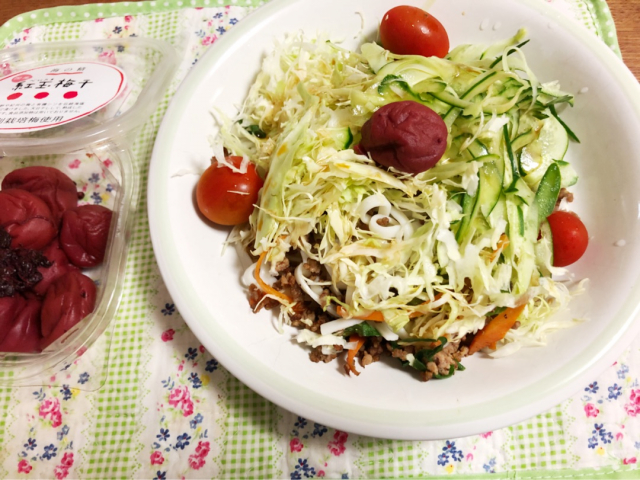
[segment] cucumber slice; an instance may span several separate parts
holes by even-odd
[[[353,135],[349,127],[337,127],[335,128],[326,128],[318,131],[319,134],[325,136],[325,145],[334,147],[338,150],[343,150],[349,148],[353,141]]]
[[[477,138],[468,148],[469,151],[474,158],[476,158],[490,154],[489,153],[488,148],[479,140]]]
[[[463,214],[464,215],[459,225],[455,238],[459,245],[462,245],[470,235],[471,231],[471,226],[478,212],[478,208],[479,204],[478,199],[481,193],[481,185],[479,182],[477,192],[473,197],[466,193],[465,192],[462,204]]]
[[[521,134],[515,138],[512,142],[512,148],[514,153],[520,150],[532,142],[537,138],[537,133],[533,129],[529,129],[529,130]]]
[[[576,184],[578,180],[578,176],[572,165],[565,161],[562,160],[555,162],[558,166],[560,171],[561,177],[561,188],[566,188],[572,186]]]
[[[502,192],[502,186],[503,178],[495,162],[494,161],[483,164],[479,171],[479,188],[478,201],[480,210],[484,217],[488,219],[491,213],[495,207],[499,199]]]
[[[569,137],[563,126],[551,115],[543,121],[543,126],[539,134],[538,138],[523,148],[520,157],[520,164],[523,170],[526,175],[524,179],[531,187],[535,189],[549,166],[555,160],[563,160],[569,145]]]
[[[560,169],[556,162],[553,162],[548,168],[541,180],[535,195],[535,200],[538,210],[538,216],[539,222],[545,220],[553,211],[558,198],[558,195],[561,188],[561,174]]]

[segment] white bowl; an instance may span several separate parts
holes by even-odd
[[[579,213],[592,236],[587,254],[572,269],[578,278],[591,278],[587,294],[573,300],[570,315],[589,319],[576,327],[553,334],[547,347],[525,349],[506,359],[494,360],[477,355],[464,361],[466,370],[447,380],[423,383],[394,364],[382,362],[371,365],[357,378],[343,375],[338,363],[315,364],[308,361],[308,351],[291,341],[292,333],[278,334],[270,313],[252,314],[240,282],[241,266],[233,248],[220,255],[228,230],[211,226],[199,217],[193,202],[196,175],[174,176],[183,169],[204,169],[212,154],[207,138],[216,132],[211,112],[215,106],[233,117],[247,92],[267,51],[285,32],[302,29],[308,34],[326,30],[352,48],[374,37],[382,14],[399,2],[389,0],[274,0],[243,20],[210,49],[186,79],[172,101],[157,138],[150,170],[148,205],[153,244],[164,280],[181,314],[201,342],[232,374],[275,404],[327,425],[355,433],[398,439],[438,439],[470,435],[515,423],[550,408],[572,394],[614,361],[640,330],[637,317],[640,297],[640,87],[619,59],[597,38],[537,0],[438,0],[430,10],[447,28],[453,46],[463,43],[488,43],[511,36],[522,26],[529,30],[531,41],[525,51],[530,65],[542,81],[559,80],[564,90],[575,93],[588,86],[588,92],[577,96],[576,105],[562,116],[583,141],[570,147],[569,156],[580,176],[572,208]],[[480,29],[484,19],[497,28]],[[411,0],[405,3],[424,6],[422,1]]]

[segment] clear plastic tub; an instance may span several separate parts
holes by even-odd
[[[77,205],[100,204],[113,211],[104,261],[99,266],[81,271],[95,281],[97,294],[94,311],[40,353],[0,353],[0,384],[23,385],[47,384],[55,373],[67,368],[93,344],[108,328],[118,308],[123,286],[128,243],[138,202],[141,181],[129,145],[136,130],[153,112],[170,81],[179,58],[172,47],[161,41],[137,38],[115,40],[40,44],[10,49],[0,52],[0,181],[10,172],[26,166],[43,166],[54,167],[69,176],[84,195]]]

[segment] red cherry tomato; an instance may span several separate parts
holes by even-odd
[[[379,30],[382,46],[393,53],[403,55],[421,55],[426,57],[435,56],[443,59],[449,52],[449,40],[446,30],[436,18],[419,8],[411,6],[399,6],[391,9],[383,17]]]
[[[586,227],[577,215],[571,212],[563,211],[556,211],[547,218],[553,235],[553,264],[557,267],[563,267],[574,263],[580,259],[586,251],[588,244],[588,233]]]
[[[236,225],[247,222],[258,200],[258,193],[264,183],[257,173],[255,167],[252,163],[248,164],[246,173],[242,174],[235,172],[228,167],[219,163],[214,159],[211,166],[204,172],[199,181],[196,190],[196,197],[199,210],[206,218],[219,225]],[[233,156],[226,157],[228,162],[239,168],[243,157]]]

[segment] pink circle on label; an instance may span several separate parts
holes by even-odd
[[[34,95],[34,98],[38,99],[42,99],[47,97],[50,94],[47,92],[41,92]]]
[[[18,98],[22,96],[22,93],[18,92],[17,93],[9,94],[11,95],[7,96],[7,100],[13,100]]]
[[[16,83],[21,82],[28,80],[32,78],[32,76],[28,74],[22,74],[20,75],[16,75],[16,76],[12,78],[12,82]]]
[[[62,96],[66,99],[70,99],[74,98],[79,94],[75,91],[71,91],[67,92]]]

